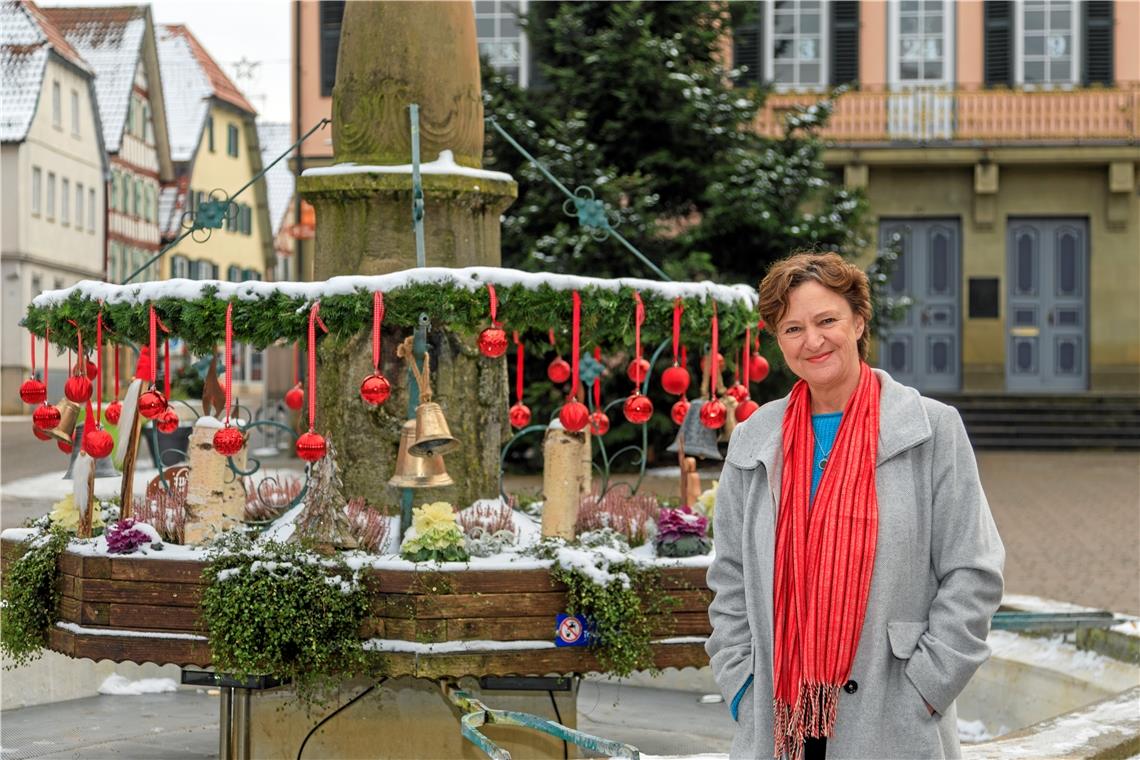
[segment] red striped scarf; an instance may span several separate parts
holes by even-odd
[[[866,363],[861,364],[859,384],[847,405],[813,504],[809,505],[814,442],[808,385],[800,379],[791,392],[782,427],[784,466],[776,531],[774,598],[774,702],[775,756],[801,757],[804,738],[832,735],[840,689],[849,677],[863,625],[875,555],[878,517],[875,476],[879,419],[879,383]]]

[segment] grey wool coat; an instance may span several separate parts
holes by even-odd
[[[826,748],[827,760],[847,758],[959,758],[955,699],[990,653],[986,642],[991,618],[1002,598],[1004,551],[978,476],[975,458],[956,409],[928,398],[875,369],[881,384],[881,411],[876,476],[879,515],[877,545],[868,606],[849,682],[840,694],[835,726]],[[786,398],[765,405],[734,430],[718,489],[714,520],[715,556],[706,577],[715,597],[708,609],[713,631],[706,645],[715,679],[728,705],[735,704],[738,728],[730,753],[731,758],[773,758],[773,589],[776,517],[782,474],[781,426],[787,402]],[[937,711],[931,717],[923,700]]]

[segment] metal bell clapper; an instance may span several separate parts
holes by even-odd
[[[428,457],[416,456],[411,453],[410,449],[416,439],[416,421],[408,420],[402,424],[399,448],[394,475],[389,479],[388,484],[398,488],[423,488],[449,486],[455,483],[446,471],[443,458],[440,454]]]
[[[717,445],[718,431],[708,428],[700,422],[700,411],[706,400],[701,399],[695,399],[691,403],[677,437],[667,450],[673,453],[679,453],[683,444],[683,449],[686,455],[711,460],[721,460],[722,456]]]

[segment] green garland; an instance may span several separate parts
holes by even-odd
[[[254,300],[216,298],[217,288],[206,285],[201,296],[191,300],[167,297],[152,302],[163,323],[197,355],[209,354],[223,339],[227,304],[233,303],[234,340],[262,349],[278,341],[302,342],[307,334],[309,300],[277,291]],[[22,323],[40,338],[50,326],[52,342],[62,348],[76,348],[77,326],[82,327],[87,344],[92,342],[97,315],[102,311],[106,338],[116,343],[145,344],[149,339],[148,307],[151,303],[100,302],[78,290],[51,306],[30,306]],[[409,331],[416,326],[420,313],[428,313],[434,327],[472,336],[490,324],[487,290],[451,285],[414,283],[384,293],[385,328]],[[545,343],[549,328],[561,334],[560,349],[568,348],[572,306],[571,292],[543,285],[535,290],[518,284],[498,286],[499,317],[508,331],[517,330],[532,343]],[[597,345],[606,350],[632,348],[634,332],[634,289],[623,286],[617,291],[590,286],[581,290],[581,343],[584,351]],[[321,297],[320,315],[335,340],[345,341],[372,327],[372,294],[362,289],[350,294]],[[645,350],[671,336],[673,301],[658,294],[642,291],[647,316],[641,330]],[[721,344],[730,347],[742,344],[745,327],[756,327],[757,311],[740,300],[717,305]],[[710,342],[713,299],[685,298],[681,340],[692,348]]]
[[[25,541],[21,553],[11,563],[5,575],[2,594],[3,604],[0,613],[0,651],[12,661],[13,666],[22,665],[37,658],[48,640],[48,632],[54,621],[61,594],[57,583],[59,558],[68,544],[70,536],[64,529],[56,527],[50,530],[41,530]]]

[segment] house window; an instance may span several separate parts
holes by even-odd
[[[129,176],[124,172],[121,178],[121,189],[120,210],[124,213],[128,213],[130,209],[130,194],[131,182]]]
[[[939,0],[904,0],[890,5],[896,42],[893,46],[892,83],[903,86],[946,85],[953,81],[952,48],[952,4]]]
[[[230,123],[227,127],[227,153],[229,156],[236,157],[238,156],[238,147],[239,135],[237,126]]]
[[[242,278],[242,272],[241,268],[235,265],[230,265],[227,269],[227,280],[231,282],[240,282]]]
[[[333,87],[335,83],[336,67],[342,21],[345,4],[344,0],[322,0],[319,4],[319,34],[320,46],[319,53],[320,93],[322,97],[331,96]]]
[[[140,136],[148,146],[149,145],[153,144],[153,131],[151,121],[151,113],[148,104],[144,103],[142,108],[143,120],[143,128]]]
[[[778,89],[813,89],[825,86],[827,65],[826,17],[825,4],[817,0],[779,0],[765,6],[768,17],[765,27],[768,31],[766,42],[766,70],[771,72],[771,80]]]
[[[59,81],[53,81],[52,86],[52,126],[60,130],[62,123],[62,118],[61,89]]]
[[[1031,86],[1070,85],[1079,82],[1078,3],[1071,0],[1026,0],[1018,9],[1017,18],[1019,29],[1016,39],[1018,47],[1017,62],[1018,83]]]
[[[262,279],[260,273],[255,270],[251,269],[245,269],[243,272],[243,279],[251,281],[259,281]]]
[[[132,211],[133,215],[137,217],[140,215],[141,207],[141,192],[142,188],[141,181],[136,178],[132,183],[132,201],[133,199]]]
[[[208,116],[206,121],[207,143],[208,149],[211,153],[215,152],[214,125],[214,120],[212,116]]]
[[[518,24],[518,13],[526,13],[526,2],[516,2],[512,0],[474,0],[477,41],[480,52],[496,70],[524,87],[528,84],[528,72],[525,63],[527,56],[527,41]]]
[[[242,227],[244,234],[248,235],[252,235],[252,209],[248,206],[243,206],[242,209],[243,214],[242,217],[243,222]]]
[[[32,214],[37,216],[41,213],[42,199],[42,171],[40,167],[33,167],[31,179],[31,208]]]
[[[47,185],[46,216],[47,220],[55,220],[55,214],[56,177],[54,172],[49,172],[47,176]]]
[[[119,247],[117,243],[112,242],[109,247],[108,262],[108,282],[117,283],[121,276],[119,272],[120,268],[119,263]]]
[[[117,210],[118,206],[117,199],[119,191],[120,175],[117,170],[112,172],[111,190],[110,197],[110,202],[111,210]]]
[[[175,255],[171,260],[173,278],[190,278],[191,274],[190,269],[190,262],[188,258],[180,255]]]
[[[70,199],[71,185],[69,179],[63,178],[61,181],[60,206],[60,216],[62,225],[70,225]]]
[[[95,230],[96,211],[95,202],[95,192],[94,188],[88,188],[88,207],[89,211],[87,221],[87,231],[93,233]]]
[[[77,230],[82,230],[84,222],[84,187],[82,183],[76,183],[75,206],[75,226]]]
[[[80,120],[79,95],[77,90],[72,89],[70,94],[71,116],[71,132],[74,137],[80,137]]]

